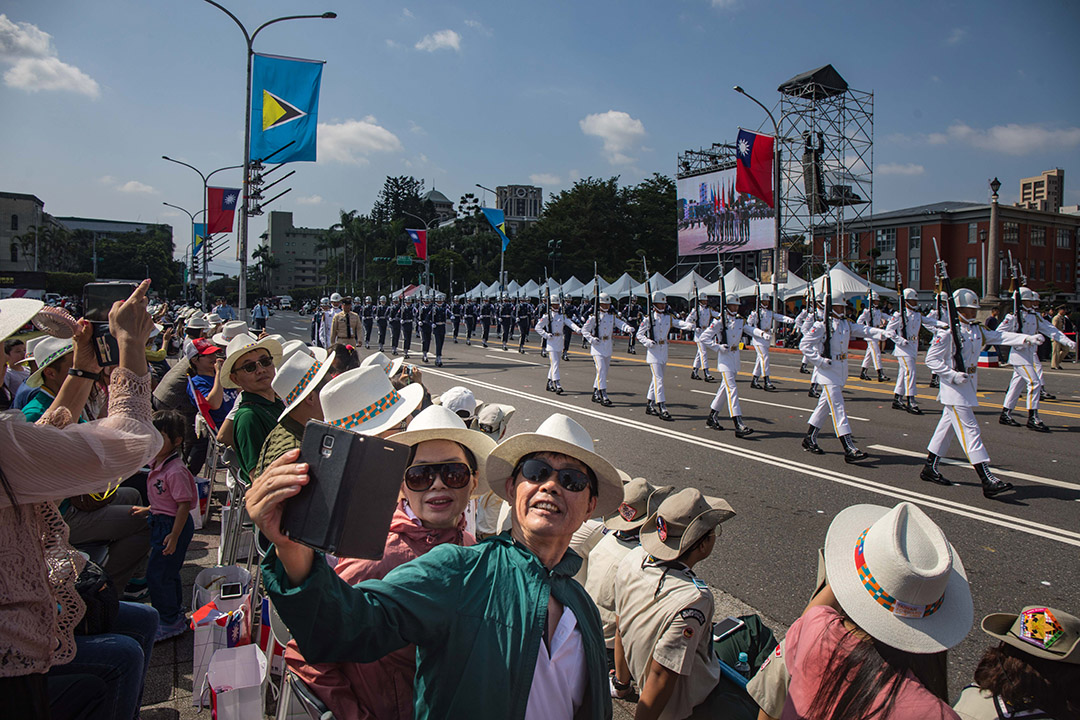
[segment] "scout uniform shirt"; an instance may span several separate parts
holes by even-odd
[[[616,630],[615,598],[616,574],[622,561],[629,552],[640,545],[638,532],[608,532],[602,537],[589,554],[587,561],[588,570],[584,586],[596,605],[600,615],[606,648],[613,650]]]
[[[616,613],[627,661],[633,678],[641,685],[645,682],[649,661],[653,660],[679,675],[674,691],[660,716],[661,720],[679,720],[689,717],[695,707],[705,701],[719,681],[720,666],[711,646],[711,631],[715,600],[706,584],[682,563],[656,561],[640,546],[627,553],[616,573]]]
[[[342,340],[355,340],[359,338],[360,334],[360,318],[356,313],[351,311],[347,312],[342,311],[333,317],[331,325],[331,345]]]

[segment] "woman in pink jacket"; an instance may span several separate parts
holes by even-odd
[[[339,576],[351,584],[371,579],[381,579],[391,570],[427,552],[436,546],[447,542],[467,546],[475,544],[475,538],[465,530],[464,510],[479,481],[487,456],[496,443],[481,432],[468,429],[458,416],[442,406],[432,405],[417,415],[406,431],[393,436],[392,440],[412,447],[412,457],[404,475],[400,500],[392,520],[382,560],[341,559],[334,568]],[[299,652],[295,642],[289,642],[284,658],[291,670],[308,684],[339,720],[412,720],[413,714],[416,649],[410,645],[371,663],[307,664]]]

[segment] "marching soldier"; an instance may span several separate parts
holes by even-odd
[[[905,288],[903,292],[907,314],[903,318],[899,309],[889,320],[885,328],[895,334],[893,354],[899,364],[892,408],[906,411],[916,415],[922,415],[923,411],[919,407],[915,398],[918,343],[919,331],[924,327],[934,334],[940,326],[937,322],[923,316],[917,309],[918,292],[912,288]]]
[[[814,382],[820,384],[822,390],[817,406],[811,416],[807,433],[802,442],[803,449],[814,454],[825,454],[816,441],[826,416],[831,413],[836,434],[843,444],[846,462],[852,463],[867,459],[867,455],[856,447],[847,417],[842,391],[848,375],[848,345],[851,337],[871,338],[879,340],[893,337],[891,332],[849,321],[845,316],[846,304],[842,299],[833,299],[831,310],[831,317],[821,322],[815,322],[800,344],[800,348],[815,368],[812,378]],[[826,323],[830,324],[830,347],[824,347]]]
[[[701,344],[717,353],[717,369],[721,377],[721,383],[710,406],[710,414],[707,420],[707,426],[719,430],[723,430],[720,420],[720,411],[723,406],[722,401],[725,395],[730,416],[734,424],[736,437],[743,439],[754,431],[743,423],[736,382],[740,361],[739,343],[743,334],[755,341],[768,342],[770,335],[759,328],[748,326],[738,314],[740,303],[739,297],[734,293],[728,293],[726,300],[728,310],[726,329],[723,318],[718,318],[701,334]]]
[[[464,316],[466,327],[466,344],[471,346],[471,338],[476,329],[478,310],[478,304],[473,298],[468,298],[464,308]]]
[[[490,330],[496,315],[496,307],[491,298],[486,298],[482,300],[482,304],[479,311],[479,315],[482,328],[482,347],[487,348],[489,340]]]
[[[374,307],[371,296],[364,297],[364,304],[361,313],[364,329],[364,345],[365,349],[369,349],[374,317]]]
[[[501,323],[502,337],[502,347],[503,351],[507,351],[511,332],[514,324],[515,309],[514,305],[507,294],[503,294],[501,304],[499,310],[499,315]]]
[[[391,332],[392,355],[397,356],[400,337],[401,325],[402,299],[399,296],[393,300],[389,314],[389,321]]]
[[[422,358],[423,362],[427,363],[431,343],[433,318],[434,307],[432,303],[432,297],[429,295],[421,299],[423,304],[419,312],[419,316],[418,320],[422,346]]]
[[[709,363],[707,349],[700,341],[700,336],[713,324],[717,314],[708,306],[708,297],[700,294],[698,304],[686,316],[685,321],[693,325],[694,339],[697,349],[692,365],[690,378],[694,380],[704,379],[705,382],[715,382],[715,378],[709,373]],[[700,369],[703,375],[697,374]]]
[[[890,379],[883,372],[881,361],[881,352],[879,342],[870,338],[866,339],[867,350],[863,358],[860,375],[860,380],[868,380],[872,379],[867,375],[867,370],[872,364],[876,371],[878,382],[886,382]],[[880,296],[875,292],[870,291],[871,304],[862,311],[856,322],[874,328],[883,328],[887,318],[880,308]]]
[[[329,297],[323,297],[320,301],[319,307],[312,312],[312,344],[321,347],[327,347],[327,335],[324,331],[324,325],[326,321],[326,312],[329,307]]]
[[[454,345],[458,343],[459,330],[465,311],[464,303],[462,302],[463,296],[461,296],[451,305],[449,309],[452,316],[453,330],[453,339]]]
[[[776,390],[776,386],[770,382],[770,340],[761,340],[756,334],[752,339],[752,344],[756,354],[756,359],[752,374],[751,388],[772,391]],[[760,306],[751,313],[747,319],[746,324],[751,327],[759,329],[764,334],[771,339],[771,330],[774,318],[777,323],[790,324],[795,323],[795,319],[779,313],[774,314],[770,308],[772,299],[770,294],[766,293],[760,296]],[[757,381],[760,376],[763,382]]]
[[[950,321],[948,311],[948,295],[944,292],[938,292],[935,296],[935,308],[927,313],[926,317],[931,320],[940,324],[941,327],[948,327]],[[939,380],[936,374],[932,374],[929,388],[939,388]]]
[[[636,334],[638,339],[647,349],[647,360],[652,376],[647,396],[646,415],[656,415],[662,420],[671,421],[672,417],[666,407],[664,388],[664,377],[668,356],[668,339],[672,326],[684,330],[693,330],[692,325],[667,314],[666,294],[661,291],[654,291],[651,299],[653,304],[648,317],[642,320]]]
[[[405,299],[401,312],[401,323],[404,358],[409,360],[414,327],[418,319],[412,296]]]
[[[613,350],[613,332],[615,328],[633,335],[633,327],[616,316],[611,310],[611,298],[606,292],[599,295],[599,313],[590,317],[582,328],[581,333],[590,344],[590,350],[596,369],[592,401],[609,407],[613,404],[606,393],[608,372]]]
[[[563,331],[562,360],[569,361],[569,349],[572,337],[572,332],[571,327],[578,328],[583,322],[580,316],[580,308],[578,302],[572,298],[567,301],[564,311],[566,318],[573,321],[574,325],[564,324]]]
[[[528,338],[530,328],[532,327],[532,316],[533,308],[526,300],[520,299],[515,309],[515,316],[520,333],[519,344],[519,353],[525,354],[524,346]]]
[[[1049,428],[1039,419],[1038,412],[1039,401],[1045,397],[1043,393],[1043,367],[1038,355],[1038,348],[1027,345],[1013,349],[1009,355],[1009,364],[1014,370],[1004,401],[999,420],[1002,425],[1020,426],[1010,415],[1017,405],[1022,384],[1026,382],[1028,419],[1025,427],[1040,432],[1049,432]],[[1021,299],[1021,318],[1017,318],[1014,313],[1009,313],[998,327],[997,331],[1041,334],[1071,349],[1076,348],[1076,343],[1055,327],[1038,313],[1038,295],[1026,287],[1021,287],[1019,291]]]
[[[333,320],[340,310],[333,305],[332,298],[326,298],[326,309],[322,311],[323,320],[321,325],[322,341],[322,346],[329,349],[332,345],[331,340],[331,335]]]
[[[378,304],[374,311],[375,320],[378,330],[378,339],[379,351],[383,352],[386,338],[389,315],[389,308],[387,304],[387,297],[384,295],[379,297]]]
[[[352,311],[352,299],[346,296],[341,301],[342,311],[335,316],[331,322],[330,347],[342,341],[346,344],[351,344],[358,341],[360,328],[360,317]]]
[[[628,337],[628,347],[627,352],[630,354],[636,354],[636,335],[642,319],[643,313],[636,296],[631,295],[626,308],[625,315],[625,321],[635,330]]]
[[[541,316],[535,327],[538,334],[547,341],[549,352],[549,369],[546,390],[562,395],[563,391],[560,381],[560,367],[562,346],[564,341],[563,328],[568,327],[581,333],[581,329],[573,321],[562,314],[560,298],[556,297],[551,298],[551,308]]]
[[[813,303],[807,293],[805,305],[796,317],[794,323],[794,327],[799,334],[800,338],[806,333],[818,317],[818,305],[815,300]],[[808,362],[807,357],[803,354],[800,369],[800,374],[811,374],[811,370],[808,367]]]
[[[537,317],[547,312],[548,308],[546,304],[541,297],[536,305],[535,312]],[[541,340],[541,348],[540,355],[543,359],[548,357],[548,349],[547,340],[542,337]]]
[[[925,358],[926,366],[940,378],[938,400],[943,406],[943,412],[928,446],[928,454],[919,478],[941,485],[952,485],[938,470],[939,459],[949,450],[952,430],[960,440],[967,458],[979,475],[985,497],[992,498],[1012,488],[1011,484],[995,477],[990,470],[988,454],[982,442],[979,425],[972,410],[979,405],[977,394],[977,380],[978,360],[983,347],[988,344],[1012,346],[1012,355],[1036,347],[1045,339],[1040,335],[988,330],[974,323],[978,307],[978,297],[973,290],[962,288],[952,293],[959,318],[962,367],[955,368],[955,354],[951,328],[938,330]],[[1029,328],[1037,333],[1037,328],[1029,322]]]
[[[445,295],[442,293],[438,293],[435,298],[435,305],[431,313],[431,320],[432,324],[431,329],[434,339],[436,357],[435,362],[436,367],[443,367],[442,352],[447,327],[446,326],[449,319],[449,309],[445,302]]]

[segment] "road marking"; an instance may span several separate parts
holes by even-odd
[[[542,364],[522,360],[514,358],[489,354],[485,356],[494,359],[508,361],[526,365],[542,367]]]
[[[740,395],[739,400],[746,403],[753,403],[782,408],[803,412],[809,415],[813,413],[813,409],[808,409],[782,404],[747,398]],[[847,415],[848,419],[860,421],[865,421],[869,422],[869,418]],[[715,396],[715,393],[701,390],[691,390],[691,392],[706,395]]]
[[[425,373],[517,397],[595,419],[709,449],[789,470],[813,478],[826,480],[876,494],[905,501],[1076,547],[1080,547],[1080,533],[941,498],[861,478],[826,468],[770,455],[766,453],[735,446],[673,430],[669,428],[610,415],[599,411],[473,379],[438,370],[425,370]]]
[[[1074,490],[1080,490],[1080,484],[1070,483],[1053,479],[1012,471],[993,468],[995,474],[1027,481]],[[910,457],[925,458],[925,453],[882,445],[871,445],[868,449],[877,450]],[[964,467],[971,467],[968,462],[953,459],[943,458],[939,461],[948,465]]]

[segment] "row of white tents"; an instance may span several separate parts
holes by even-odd
[[[661,290],[669,296],[691,300],[696,293],[700,296],[720,296],[721,282],[709,280],[692,271],[673,283],[659,273],[653,274],[648,285],[644,282],[639,282],[626,273],[612,283],[599,280],[599,290],[621,301],[631,296],[645,297],[650,286],[653,291]],[[595,291],[595,280],[582,281],[573,276],[562,284],[552,278],[540,284],[531,279],[522,285],[515,280],[509,282],[505,292],[511,298],[544,297],[549,290],[552,295],[574,298],[591,297]],[[859,276],[842,263],[837,263],[830,269],[833,296],[848,300],[866,295],[868,290],[867,280]],[[759,284],[734,267],[724,275],[724,290],[744,298],[756,295]],[[804,297],[808,289],[807,281],[789,272],[788,281],[778,286],[779,295],[782,300]],[[500,291],[498,283],[486,284],[482,282],[464,294],[471,298],[499,297]],[[393,298],[403,294],[421,297],[431,293],[424,285],[393,292]],[[826,281],[823,275],[813,280],[813,293],[819,297],[825,293]],[[871,282],[873,292],[888,297],[896,297],[895,290]],[[759,290],[764,294],[772,292],[772,283],[762,283]]]

